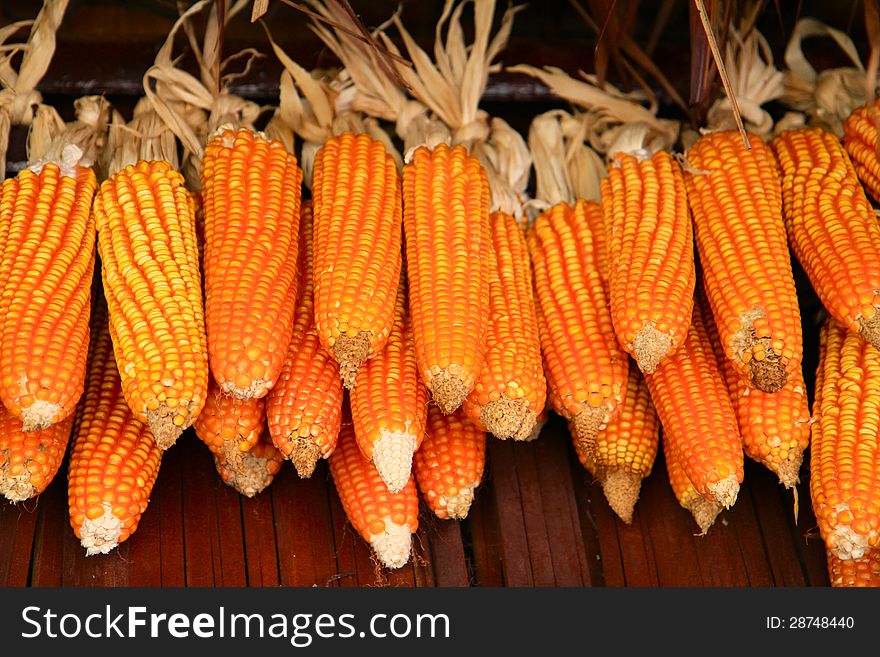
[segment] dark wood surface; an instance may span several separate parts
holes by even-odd
[[[252,499],[243,498],[219,481],[208,451],[189,430],[165,456],[148,508],[132,538],[110,554],[87,557],[67,522],[66,468],[39,498],[17,505],[0,503],[0,585],[15,586],[548,586],[828,586],[824,549],[809,506],[807,485],[800,484],[800,513],[795,523],[793,496],[780,488],[772,474],[751,461],[746,466],[746,480],[735,507],[721,515],[706,537],[700,537],[689,513],[679,507],[671,491],[661,457],[647,479],[631,525],[624,525],[609,508],[599,487],[577,461],[562,422],[555,418],[533,444],[488,441],[487,475],[466,521],[439,521],[423,509],[410,563],[394,573],[377,566],[366,543],[348,525],[325,464],[321,463],[310,480],[301,480],[287,463],[269,489]]]

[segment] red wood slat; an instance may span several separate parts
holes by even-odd
[[[244,535],[244,546],[246,555],[247,579],[248,586],[278,586],[280,582],[273,513],[272,486],[251,499],[242,497],[241,501]]]
[[[659,453],[654,473],[642,486],[647,489],[642,495],[638,503],[640,524],[645,540],[646,549],[650,551],[654,561],[658,586],[703,586],[697,558],[697,548],[692,536],[699,531],[690,513],[679,505],[668,482],[668,476],[664,467],[659,467],[663,455]],[[717,531],[717,526],[709,531]]]
[[[14,505],[3,500],[0,504],[0,583],[6,586],[15,587],[27,586],[33,550],[35,533],[38,515],[33,504],[20,504]]]
[[[148,507],[142,516],[135,534],[129,539],[130,585],[140,587],[183,586],[185,582],[183,539],[183,524],[179,455],[173,450],[163,455],[157,479],[152,490]]]
[[[729,511],[723,512],[718,522],[726,530],[719,533],[725,536],[730,536],[742,563],[741,569],[742,575],[720,585],[727,586],[774,586],[774,579],[767,561],[767,537],[762,534],[755,511],[761,512],[754,506],[754,487],[759,484],[763,475],[769,474],[755,464],[747,463],[744,480],[737,501]],[[772,497],[776,497],[776,507],[779,508],[777,492],[774,487],[766,491]],[[797,556],[789,541],[785,548],[796,561]],[[787,524],[783,518],[781,528],[785,532]],[[777,549],[784,549],[780,544]]]
[[[66,463],[62,465],[61,476],[57,476],[45,491],[34,501],[27,502],[38,506],[39,515],[36,528],[31,585],[38,587],[57,587],[63,585],[63,555],[64,533],[70,530],[67,520],[66,487],[63,474]]]
[[[826,553],[824,542],[821,538],[811,504],[809,493],[809,481],[804,481],[798,487],[800,495],[800,505],[797,524],[791,523],[791,533],[809,585],[814,586],[830,586],[830,582],[827,568]],[[806,470],[802,470],[802,477],[805,477]]]
[[[517,451],[531,450],[534,455],[546,524],[546,528],[553,562],[554,582],[556,586],[577,586],[590,585],[591,581],[582,535],[579,531],[569,457],[568,445],[570,437],[561,431],[555,431],[555,426],[551,424],[550,430],[532,445],[517,445]]]
[[[489,441],[488,456],[492,464],[491,484],[495,495],[495,505],[501,549],[505,586],[535,586],[533,568],[525,516],[513,452],[500,441]],[[539,568],[541,567],[540,559],[542,555],[538,554]],[[549,561],[548,553],[545,561]]]
[[[272,502],[281,580],[281,585],[302,587],[336,585],[337,564],[329,497],[330,478],[325,462],[320,462],[310,479],[300,480],[291,464],[285,463],[272,485]]]
[[[441,521],[432,515],[422,523],[424,528],[422,532],[430,546],[430,554],[432,558],[431,568],[433,575],[434,585],[442,587],[465,587],[470,585],[470,580],[462,538],[462,523],[455,521]]]
[[[518,446],[512,441],[503,441],[492,440],[490,444],[493,451],[505,450],[509,452],[515,465],[515,476],[517,482],[522,516],[524,520],[534,586],[553,586],[555,581],[553,561],[546,521],[546,514],[543,503],[544,492],[540,485],[535,459],[535,444]],[[502,531],[505,526],[502,516]],[[544,440],[550,438],[545,435]]]
[[[472,555],[475,585],[497,587],[504,585],[504,575],[502,565],[503,553],[498,525],[497,508],[494,490],[494,478],[491,472],[492,465],[491,460],[487,463],[487,483],[476,497],[467,518],[462,521],[461,527],[463,548]]]
[[[590,579],[593,586],[625,586],[625,580],[619,542],[614,527],[614,519],[606,514],[611,511],[603,500],[599,500],[596,495],[601,495],[601,490],[596,490],[590,475],[575,458],[569,458],[569,469],[576,503],[579,529],[585,549],[586,564],[590,570]],[[607,528],[603,533],[602,528]]]
[[[187,586],[205,587],[220,586],[243,586],[246,581],[243,550],[243,541],[238,494],[222,482],[217,474],[210,451],[188,431],[172,449],[179,453],[173,455],[182,459],[184,542]]]

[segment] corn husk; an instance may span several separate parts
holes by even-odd
[[[785,51],[784,92],[779,99],[792,109],[806,114],[808,125],[820,127],[842,136],[844,122],[854,109],[866,103],[866,78],[865,69],[854,43],[846,34],[808,16],[798,21]],[[818,72],[804,55],[802,45],[804,40],[815,37],[829,37],[843,52],[851,62],[852,66],[829,69]],[[783,127],[789,127],[794,124],[790,121]],[[780,132],[782,128],[778,126],[776,132]]]
[[[54,110],[42,104],[42,97],[36,88],[49,66],[55,50],[57,31],[61,23],[69,0],[44,0],[43,6],[34,21],[20,21],[0,28],[0,174],[5,174],[9,133],[13,125],[30,126],[38,114],[42,114],[41,122],[56,125],[62,121]],[[26,43],[6,43],[16,32],[30,25],[30,33]],[[13,58],[23,50],[23,56],[17,72],[12,65]]]

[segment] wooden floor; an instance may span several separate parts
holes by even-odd
[[[288,464],[269,489],[254,499],[243,498],[220,482],[207,449],[188,431],[165,456],[149,507],[133,537],[110,555],[86,557],[68,523],[65,469],[42,496],[20,505],[0,504],[0,585],[18,586],[628,586],[828,586],[824,549],[814,522],[806,483],[800,484],[800,515],[795,525],[792,494],[783,491],[769,472],[749,461],[744,485],[734,508],[722,514],[707,536],[699,537],[689,513],[679,507],[669,487],[662,455],[645,485],[631,526],[621,523],[607,505],[600,488],[578,464],[562,422],[555,418],[531,445],[489,440],[487,474],[467,521],[437,521],[423,509],[412,562],[398,572],[384,571],[373,562],[368,547],[347,523],[324,462],[310,480],[300,480]]]

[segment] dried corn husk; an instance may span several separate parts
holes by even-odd
[[[793,109],[806,114],[810,125],[824,128],[842,137],[844,121],[854,109],[866,103],[865,89],[866,85],[865,69],[852,40],[844,33],[808,16],[798,21],[785,51],[784,92],[779,99]],[[802,51],[802,41],[812,37],[827,37],[833,40],[854,65],[817,72]],[[784,127],[795,125],[789,120]]]
[[[42,97],[36,88],[48,68],[55,50],[57,32],[68,4],[68,0],[45,0],[35,20],[12,23],[0,29],[0,174],[5,174],[9,133],[12,125],[30,126],[38,113],[43,123],[57,126],[61,121],[54,109],[42,104]],[[16,32],[28,26],[31,28],[27,43],[6,43]],[[12,59],[20,51],[24,52],[18,71],[13,68]]]

